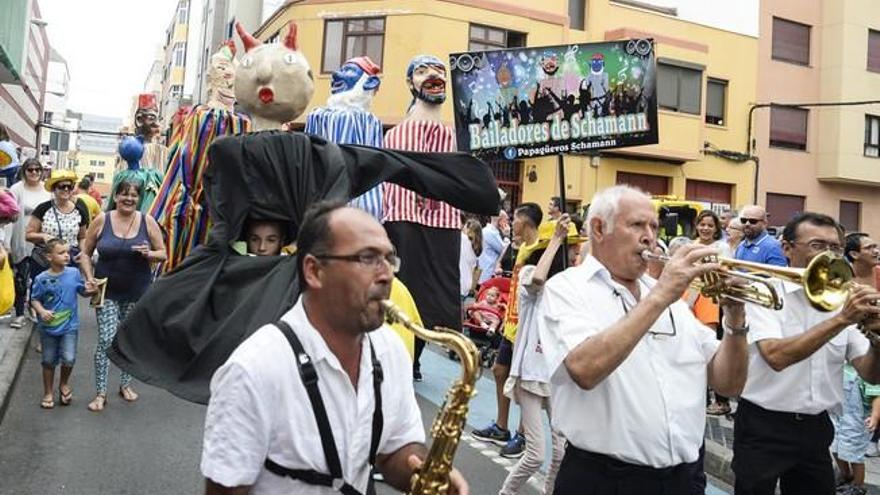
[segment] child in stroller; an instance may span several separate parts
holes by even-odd
[[[507,307],[507,299],[509,290],[510,278],[494,277],[484,282],[479,289],[475,303],[465,308],[466,317],[463,326],[468,336],[473,340],[480,350],[481,365],[488,368],[492,366],[500,339],[501,335],[500,331],[503,323]]]

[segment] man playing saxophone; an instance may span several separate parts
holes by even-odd
[[[412,474],[418,470],[425,458],[424,431],[411,380],[411,362],[400,338],[385,324],[383,301],[389,298],[392,280],[400,262],[382,226],[367,212],[338,203],[319,202],[311,207],[298,233],[298,279],[302,293],[294,307],[275,324],[262,327],[240,345],[213,377],[206,419],[201,469],[206,479],[206,494],[328,494],[359,495],[369,493],[370,469],[374,466],[394,488],[408,490]],[[469,487],[457,470],[450,471],[451,493],[466,494]]]
[[[880,308],[873,304],[880,296],[875,289],[865,286],[854,286],[841,310],[824,313],[811,306],[803,286],[783,281],[779,293],[783,300],[783,309],[777,312],[748,304],[747,312],[751,328],[748,340],[750,357],[748,378],[735,418],[733,469],[736,475],[735,492],[739,495],[772,495],[779,483],[783,495],[804,494],[830,495],[835,491],[833,468],[828,449],[834,434],[828,411],[839,407],[843,396],[843,367],[848,361],[867,382],[880,383],[880,352],[857,330],[856,325],[864,321],[875,326]],[[826,215],[808,212],[797,216],[784,227],[782,246],[792,268],[804,268],[820,253],[831,251],[838,255],[842,254],[843,230],[834,219]],[[833,292],[848,289],[834,286],[832,281],[824,290]]]
[[[642,252],[655,247],[658,219],[648,195],[627,186],[614,186],[598,193],[592,201],[587,220],[592,251],[582,264],[564,271],[547,281],[539,316],[541,342],[551,376],[553,424],[569,442],[553,491],[557,495],[615,493],[623,495],[690,494],[691,466],[697,459],[705,428],[705,392],[707,383],[723,395],[737,396],[745,383],[748,359],[745,335],[748,329],[742,304],[723,299],[725,337],[718,343],[713,332],[697,321],[681,297],[693,279],[720,266],[702,261],[706,256],[717,254],[715,249],[692,244],[683,247],[670,259],[658,281],[648,277]]]

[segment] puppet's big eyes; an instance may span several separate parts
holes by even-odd
[[[247,68],[251,66],[253,61],[251,57],[250,56],[246,56],[242,58],[241,62],[241,66],[245,68]]]
[[[296,56],[292,53],[288,53],[284,55],[284,59],[285,63],[293,65],[296,61]]]

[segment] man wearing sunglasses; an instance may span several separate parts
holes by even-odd
[[[391,285],[400,262],[383,227],[368,212],[339,203],[318,202],[306,214],[297,237],[298,281],[301,295],[295,306],[273,325],[263,326],[242,343],[213,377],[205,427],[201,467],[208,495],[253,493],[342,494],[367,494],[372,466],[384,475],[386,482],[399,490],[408,489],[411,475],[427,454],[424,431],[412,384],[410,358],[400,338],[384,323],[384,312],[380,302],[390,297]],[[450,494],[467,494],[467,485],[458,471],[452,470]]]
[[[756,205],[751,205],[743,208],[739,219],[743,227],[744,239],[736,249],[735,258],[741,260],[773,265],[784,266],[788,265],[787,259],[783,253],[781,243],[767,233],[767,215],[765,209]]]

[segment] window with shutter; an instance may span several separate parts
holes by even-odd
[[[867,61],[867,70],[874,72],[880,72],[880,31],[868,29],[868,36]]]
[[[870,115],[865,115],[865,136],[864,155],[870,157],[880,157],[880,116]]]
[[[809,110],[799,108],[781,107],[771,107],[770,120],[770,146],[774,147],[791,149],[806,150],[807,138],[807,125]]]
[[[772,59],[803,65],[809,65],[810,61],[810,33],[811,27],[807,25],[783,19],[773,17],[772,44]]]
[[[705,122],[710,124],[722,126],[725,125],[725,111],[726,101],[727,81],[716,79],[709,79],[707,83],[707,104],[705,118]]]
[[[327,73],[335,71],[346,61],[357,56],[367,56],[378,65],[382,65],[385,31],[385,18],[364,18],[333,20],[329,20],[325,22],[322,62],[322,72]]]
[[[854,232],[859,231],[860,227],[861,207],[861,202],[840,200],[839,205],[839,222],[847,232]]]
[[[702,71],[696,69],[664,63],[658,63],[658,82],[657,86],[658,96],[658,104],[662,108],[678,112],[700,115],[701,111],[702,90]]]

